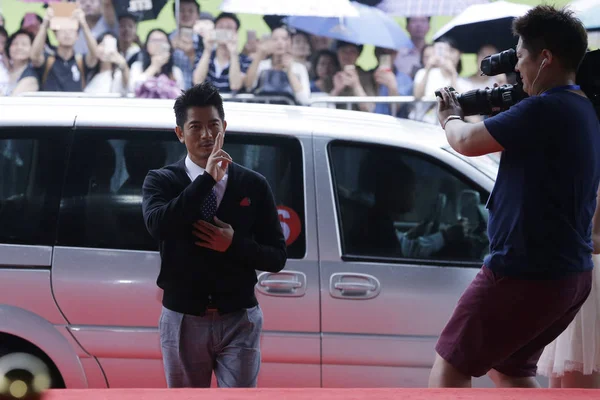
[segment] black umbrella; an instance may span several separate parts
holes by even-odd
[[[157,18],[159,14],[166,4],[168,0],[113,0],[113,4],[115,8],[115,12],[118,17],[126,16],[133,16],[138,22],[148,20],[153,20]]]
[[[355,1],[362,4],[370,6],[374,6],[373,7],[378,5],[384,0],[353,0]]]
[[[464,53],[477,53],[481,46],[488,44],[493,45],[500,50],[514,47],[518,40],[512,33],[512,23],[515,18],[525,14],[531,7],[525,5],[501,1],[492,3],[474,5],[467,8],[439,30],[434,36],[434,40],[449,38],[456,42],[458,50]]]

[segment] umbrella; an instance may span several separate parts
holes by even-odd
[[[312,34],[358,44],[369,44],[389,49],[412,48],[413,44],[409,37],[393,18],[376,8],[357,3],[351,4],[359,13],[359,17],[341,18],[295,17],[287,17],[287,26]]]
[[[493,3],[473,5],[467,8],[442,28],[434,35],[433,39],[451,38],[455,40],[459,50],[465,53],[476,53],[482,45],[490,44],[501,50],[513,47],[517,44],[517,39],[512,33],[512,23],[514,18],[524,15],[532,7],[525,5],[517,4],[505,1],[498,1]]]
[[[411,17],[424,16],[452,16],[458,14],[468,7],[475,4],[489,3],[489,0],[383,0],[377,7],[389,14],[395,16]]]
[[[588,31],[600,31],[600,1],[596,0],[579,0],[571,3],[571,7],[576,13]]]
[[[116,15],[120,17],[124,15],[131,15],[136,18],[137,21],[154,20],[165,6],[168,0],[150,0],[146,1],[126,0],[113,0]]]
[[[251,0],[224,0],[220,8],[222,11],[234,13],[243,13],[265,15],[307,16],[318,17],[333,17],[358,16],[357,12],[350,4],[349,0]]]

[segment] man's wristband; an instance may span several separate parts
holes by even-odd
[[[462,120],[462,117],[461,117],[457,115],[449,115],[444,121],[442,125],[442,128],[445,129],[447,123],[452,120],[459,119],[457,120]]]

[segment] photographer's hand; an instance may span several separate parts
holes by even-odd
[[[472,123],[465,123],[463,119],[464,115],[463,111],[458,101],[456,92],[451,92],[448,87],[438,90],[443,98],[436,97],[438,104],[438,108],[437,112],[440,123],[445,130],[446,136],[449,144],[454,150],[463,155],[471,157],[478,156],[503,151],[504,149],[494,138],[487,129],[484,122]],[[453,122],[456,120],[462,120],[459,122]]]
[[[444,127],[444,123],[449,116],[458,116],[462,119],[464,115],[463,111],[457,99],[457,94],[455,91],[451,91],[446,86],[438,91],[442,94],[442,98],[436,97],[438,104],[437,113],[440,124]]]

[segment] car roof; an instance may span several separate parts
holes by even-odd
[[[224,106],[229,131],[274,134],[292,134],[298,136],[325,136],[338,139],[361,140],[366,139],[376,142],[411,142],[437,147],[447,146],[447,141],[444,133],[439,126],[373,113],[317,107],[292,106],[225,101]],[[175,125],[173,108],[174,100],[121,98],[69,97],[25,96],[21,97],[0,97],[0,126],[72,126],[75,117],[77,126],[138,128],[143,129],[172,129]]]

